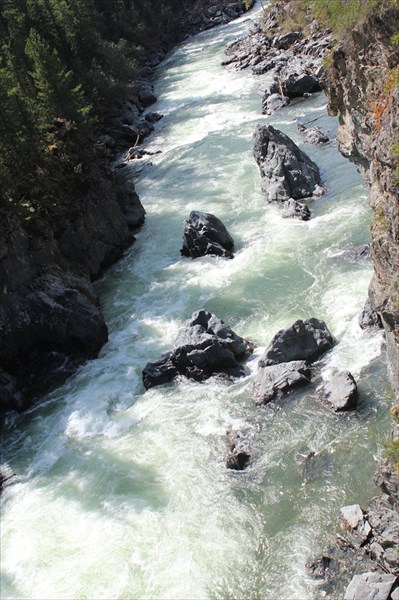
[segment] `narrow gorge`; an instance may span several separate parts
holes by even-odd
[[[398,195],[395,154],[398,88],[392,80],[398,65],[398,46],[392,45],[399,9],[392,6],[384,20],[372,16],[338,44],[334,35],[308,17],[311,35],[279,29],[280,17],[293,4],[284,2],[265,16],[261,4],[235,19],[215,5],[206,14],[208,25],[222,24],[183,40],[165,55],[153,48],[136,101],[122,104],[102,131],[101,149],[112,161],[112,170],[93,162],[90,177],[98,180],[98,190],[87,189],[86,202],[73,223],[63,219],[53,238],[45,227],[27,235],[31,223],[1,223],[8,236],[0,254],[5,281],[1,301],[4,332],[2,347],[3,461],[7,468],[1,503],[1,585],[3,598],[184,598],[357,599],[368,588],[347,588],[354,574],[371,571],[386,576],[382,599],[396,600],[398,592],[397,551],[397,479],[384,447],[393,430],[398,389]],[[198,16],[190,31],[209,28]],[[368,295],[373,308],[361,317]],[[46,394],[39,390],[42,379],[48,377]]]

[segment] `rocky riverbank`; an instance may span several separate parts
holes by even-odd
[[[83,362],[96,356],[107,339],[107,328],[93,283],[134,242],[134,232],[144,221],[145,211],[135,191],[133,183],[124,175],[123,169],[110,168],[117,152],[131,148],[140,155],[139,143],[154,130],[154,123],[161,117],[146,110],[156,99],[151,81],[156,68],[173,44],[192,34],[231,21],[252,4],[234,1],[204,2],[193,10],[188,10],[173,23],[173,38],[149,46],[143,53],[140,70],[134,93],[126,100],[114,100],[104,114],[104,120],[97,128],[91,149],[80,143],[79,132],[60,118],[53,125],[60,144],[72,144],[81,150],[69,158],[69,169],[76,178],[76,193],[74,197],[60,198],[59,205],[47,213],[35,214],[22,218],[9,208],[2,208],[0,224],[0,412],[12,409],[23,410],[47,390],[61,383]]]
[[[393,6],[381,17],[371,17],[344,39],[333,52],[332,47],[337,44],[329,30],[323,29],[307,12],[304,31],[290,31],[281,27],[292,7],[289,2],[282,2],[263,15],[260,23],[254,25],[249,35],[235,41],[226,48],[227,60],[223,63],[230,68],[243,69],[250,68],[259,79],[262,96],[262,113],[268,115],[283,109],[294,99],[303,98],[322,88],[326,90],[330,111],[339,117],[338,139],[341,152],[356,163],[371,185],[370,203],[374,210],[371,245],[375,272],[370,289],[372,323],[381,318],[386,332],[388,352],[388,369],[394,390],[398,391],[399,384],[398,323],[398,251],[399,245],[398,196],[392,140],[398,137],[398,86],[392,84],[392,69],[397,69],[399,56],[390,39],[399,27],[399,10]],[[371,597],[385,600],[399,598],[398,560],[399,544],[398,496],[399,474],[395,459],[385,459],[380,463],[375,481],[384,494],[371,500],[365,511],[358,505],[341,508],[340,515],[341,532],[337,537],[337,543],[322,556],[307,565],[309,575],[320,582],[320,590],[324,596],[333,597],[348,585],[345,595],[347,600]],[[295,189],[289,186],[288,191],[282,188],[289,180],[290,174],[281,160],[273,171],[269,149],[271,127],[260,126],[255,133],[255,156],[260,168],[263,185],[270,201],[282,200],[295,202]],[[308,373],[303,370],[278,372],[276,381],[262,380],[263,374],[258,375],[257,392],[260,403],[278,390],[306,384]],[[394,407],[391,442],[396,445],[399,437],[397,411]],[[323,144],[322,132],[317,131],[313,142]],[[261,134],[267,139],[263,146],[258,139]],[[313,191],[297,196],[304,198]],[[258,392],[262,384],[266,391]],[[295,152],[295,165],[299,161]]]

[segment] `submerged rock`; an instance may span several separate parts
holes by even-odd
[[[322,354],[333,347],[336,341],[324,321],[313,318],[306,320],[298,320],[285,329],[278,331],[264,352],[259,362],[261,367],[285,362],[305,360],[311,362],[315,360]]]
[[[321,557],[309,562],[305,565],[306,569],[308,575],[314,579],[328,579],[334,575],[337,568],[336,561],[330,557],[326,556]]]
[[[254,134],[254,156],[260,170],[262,183],[262,190],[266,192],[268,201],[284,201],[292,198],[296,200],[312,196],[320,184],[320,174],[317,166],[287,135],[271,126],[257,125]]]
[[[332,407],[334,411],[342,411],[354,409],[356,407],[358,398],[357,385],[354,378],[351,373],[346,370],[335,375],[326,385],[324,389],[324,397],[328,404]]]
[[[310,209],[304,204],[297,201],[293,199],[288,199],[284,204],[284,209],[282,213],[282,218],[295,218],[300,219],[306,221],[310,219],[311,215]]]
[[[190,320],[186,321],[179,333],[173,350],[163,355],[158,359],[147,364],[143,371],[143,384],[146,389],[172,381],[178,375],[182,375],[200,382],[214,375],[223,375],[229,377],[239,377],[244,375],[245,371],[239,363],[247,357],[253,350],[253,344],[234,333],[228,325],[214,315],[204,310],[200,310],[193,313]]]
[[[206,255],[215,255],[229,258],[233,258],[234,241],[224,225],[217,217],[212,214],[196,211],[192,211],[188,219],[184,224],[182,255],[194,258]]]
[[[291,361],[269,366],[260,366],[257,372],[254,385],[254,397],[257,405],[265,404],[297,387],[303,386],[309,384],[311,380],[311,375],[309,367],[305,361]]]

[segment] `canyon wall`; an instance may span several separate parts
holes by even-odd
[[[378,14],[372,14],[341,39],[333,52],[331,65],[328,65],[325,87],[329,100],[329,112],[339,117],[339,127],[337,137],[341,152],[356,164],[370,185],[370,201],[373,211],[371,226],[371,252],[375,270],[369,291],[372,306],[382,317],[386,333],[388,370],[393,389],[399,391],[399,181],[398,163],[399,125],[399,44],[393,42],[392,36],[399,32],[399,6],[388,6]]]

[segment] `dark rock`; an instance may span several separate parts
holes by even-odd
[[[154,89],[152,85],[147,81],[143,80],[136,81],[137,95],[140,103],[145,107],[146,107],[156,102],[157,98],[154,93]]]
[[[254,385],[254,397],[257,405],[265,404],[297,387],[309,384],[311,379],[311,375],[309,367],[305,361],[291,361],[268,366],[260,366],[257,372]]]
[[[357,404],[357,399],[358,395],[356,383],[351,373],[346,371],[337,374],[325,385],[323,393],[325,399],[334,411],[342,411],[351,410],[355,408]]]
[[[380,316],[377,312],[372,309],[370,299],[367,299],[364,307],[362,311],[359,316],[358,322],[361,329],[378,328],[383,328],[382,320]]]
[[[173,352],[169,352],[162,355],[157,359],[149,362],[143,370],[143,382],[146,389],[172,381],[178,374],[178,368],[172,362]]]
[[[291,98],[302,97],[306,94],[309,94],[321,91],[320,83],[316,77],[312,75],[304,74],[299,75],[293,74],[284,81],[282,85],[285,95]]]
[[[173,350],[154,361],[150,361],[143,370],[143,382],[146,389],[171,381],[179,374],[195,380],[202,381],[217,374],[229,377],[239,377],[246,374],[239,363],[253,351],[253,345],[234,333],[229,326],[212,314],[204,310],[200,310],[192,314],[191,320],[186,321],[179,333]]]
[[[218,218],[211,214],[197,211],[192,211],[188,220],[184,222],[183,245],[181,252],[182,255],[194,258],[210,254],[229,258],[233,258],[234,241],[223,224]]]
[[[154,112],[150,112],[145,115],[145,120],[151,123],[153,123],[157,122],[163,118],[163,115],[159,113]]]
[[[292,44],[303,37],[301,32],[295,31],[297,32],[290,32],[286,34],[281,35],[274,38],[272,46],[273,47],[280,50],[285,50],[289,48]]]
[[[17,385],[15,378],[0,368],[0,412],[15,409],[19,412],[25,408],[25,401]]]
[[[232,430],[227,430],[227,439],[229,448],[229,452],[226,458],[226,467],[235,470],[244,470],[248,464],[251,457],[249,451],[247,438],[241,432]]]
[[[244,451],[237,451],[239,452],[232,451],[226,458],[226,467],[229,469],[242,471],[246,468],[248,464],[250,459],[250,455]]]
[[[397,580],[396,575],[378,573],[374,572],[370,572],[357,575],[354,576],[345,592],[344,600],[388,600],[392,589]]]
[[[262,114],[270,115],[284,107],[290,104],[290,99],[286,96],[284,96],[278,93],[274,93],[269,96],[263,101],[262,106]]]
[[[130,177],[128,176],[123,171],[117,173],[117,200],[122,212],[125,216],[127,224],[130,229],[135,229],[142,225],[145,219],[145,210],[135,190],[134,185]]]
[[[297,201],[293,199],[288,199],[284,204],[284,209],[282,213],[282,218],[297,218],[306,221],[310,219],[311,215],[310,209],[304,204]]]
[[[292,198],[296,200],[312,196],[320,182],[320,176],[318,167],[290,138],[280,131],[275,129],[271,126],[258,125],[255,130],[254,137],[254,156],[260,170],[262,182],[262,188],[267,194],[268,201],[284,201]]]
[[[329,142],[329,137],[317,127],[314,127],[307,130],[304,141],[308,144],[319,145]]]
[[[315,360],[322,354],[333,347],[336,341],[328,329],[324,321],[313,318],[306,320],[298,320],[292,325],[280,331],[276,334],[263,354],[259,362],[259,366],[266,366],[293,361],[304,360],[311,362]]]
[[[307,575],[314,579],[329,579],[333,574],[336,569],[336,562],[331,557],[323,556],[312,561],[308,562],[306,566]]]

